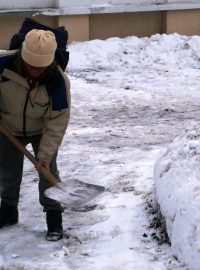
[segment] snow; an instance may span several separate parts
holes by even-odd
[[[198,127],[194,127],[190,130],[188,130],[182,135],[177,137],[170,145],[155,166],[156,192],[158,201],[161,207],[161,211],[165,218],[169,237],[171,240],[172,250],[175,255],[186,263],[191,270],[196,270],[200,269],[200,263],[199,259],[200,251],[200,207],[199,203],[200,199],[200,169],[199,165],[200,159],[200,131]]]
[[[0,268],[8,270],[64,269],[99,270],[128,270],[132,269],[143,270],[174,270],[199,269],[199,179],[199,129],[199,85],[200,71],[199,52],[200,40],[199,36],[163,35],[158,34],[148,38],[128,37],[124,39],[114,38],[77,43],[69,45],[70,59],[67,72],[70,76],[72,88],[72,115],[69,128],[59,151],[58,162],[61,177],[64,183],[69,179],[76,179],[105,186],[107,191],[89,203],[90,211],[74,211],[66,209],[62,219],[66,235],[61,241],[53,243],[45,240],[46,225],[45,216],[38,201],[37,176],[33,165],[26,159],[19,207],[20,219],[17,225],[0,230]],[[152,238],[151,215],[147,207],[149,199],[154,203],[154,190],[162,212],[166,219],[167,228],[172,246],[166,243],[160,244]]]

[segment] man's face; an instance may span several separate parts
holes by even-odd
[[[32,66],[25,62],[24,61],[25,70],[28,76],[35,79],[40,78],[44,75],[45,75],[45,74],[47,67],[36,67]]]

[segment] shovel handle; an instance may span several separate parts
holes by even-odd
[[[11,134],[11,133],[5,125],[0,121],[0,132],[5,135],[5,137],[15,145],[21,153],[23,153],[35,166],[37,162],[37,161],[35,157],[23,146],[16,137]],[[46,179],[48,181],[53,185],[55,186],[59,184],[59,181],[48,171],[43,167],[40,167],[39,171]]]

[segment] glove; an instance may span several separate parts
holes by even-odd
[[[36,162],[35,167],[38,172],[42,166],[43,167],[48,171],[49,171],[49,164],[47,162],[37,159]]]

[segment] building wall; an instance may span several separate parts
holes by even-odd
[[[176,32],[180,34],[187,35],[200,35],[200,10],[198,9],[196,10],[192,10],[172,11],[168,11],[166,15],[167,16],[166,21],[167,21],[166,28],[166,33],[169,34]]]
[[[195,10],[188,10],[166,11],[141,12],[106,14],[75,15],[66,16],[66,15],[60,17],[59,21],[60,25],[65,25],[69,32],[69,41],[82,41],[94,39],[105,39],[111,37],[124,37],[128,36],[135,35],[139,37],[150,36],[157,33],[165,33],[169,34],[174,33],[179,33],[185,35],[200,35],[200,8]]]
[[[72,16],[59,16],[59,23],[60,27],[61,25],[65,26],[68,31],[69,37],[69,42],[74,41],[84,41],[89,40],[90,33],[89,32],[89,27],[90,29],[89,22],[89,15],[76,15]]]
[[[8,49],[9,45],[9,43],[14,33],[15,34],[19,30],[22,23],[26,16],[27,17],[31,17],[31,15],[29,14],[20,15],[6,14],[1,14],[0,17],[0,33],[1,37],[0,42],[0,49]],[[56,17],[42,16],[38,16],[33,18],[40,22],[50,26],[52,27],[56,27],[58,24],[58,18]]]
[[[71,15],[56,15],[56,14],[49,16],[41,15],[33,16],[34,13],[30,11],[26,12],[6,13],[7,14],[0,13],[0,33],[1,37],[0,42],[0,49],[7,49],[11,38],[19,29],[25,17],[31,17],[39,21],[40,22],[53,27],[64,25],[69,30],[69,42],[74,41],[83,41],[93,39],[105,39],[111,37],[124,37],[134,35],[141,37],[146,36],[150,36],[157,33],[165,33],[169,34],[177,32],[178,33],[188,35],[200,35],[200,9],[195,9],[193,10],[173,10],[165,11],[165,10],[145,12],[132,12],[110,13],[103,13]]]
[[[57,0],[21,0],[7,0],[5,1],[0,1],[0,9],[9,10],[27,9],[34,8],[48,8],[52,7],[53,8],[58,6],[59,1]]]
[[[195,9],[200,8],[200,0],[103,0],[105,1],[99,0],[58,0],[59,4],[59,8],[63,15],[87,14],[108,13],[114,13],[133,12],[156,11],[178,10],[191,9]]]
[[[115,36],[124,37],[134,35],[140,37],[146,36],[150,36],[156,33],[163,33],[163,18],[164,12],[139,12],[141,13],[136,12],[137,13],[127,13],[105,14],[95,14],[90,16],[90,29],[89,33],[90,33],[89,39],[95,39],[99,38],[104,39]]]

